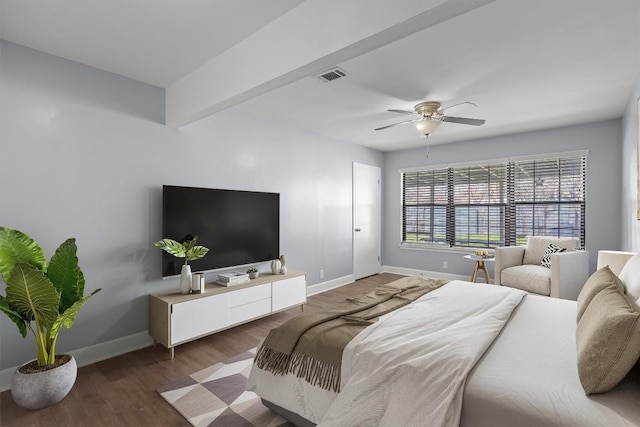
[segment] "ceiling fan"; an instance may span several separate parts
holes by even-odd
[[[444,114],[445,110],[461,105],[466,104],[477,105],[470,102],[464,102],[450,106],[445,108],[441,108],[441,103],[434,101],[425,101],[414,106],[414,111],[391,109],[386,111],[402,114],[416,116],[413,119],[381,127],[374,129],[377,131],[387,129],[399,125],[411,123],[416,123],[416,128],[423,134],[427,136],[435,130],[439,126],[440,122],[446,122],[478,126],[484,124],[486,120],[478,119],[448,116]]]

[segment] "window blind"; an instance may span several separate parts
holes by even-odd
[[[433,169],[403,174],[403,199],[402,204],[403,242],[446,244],[448,192],[448,169]]]
[[[528,235],[541,235],[559,237],[578,237],[583,248],[585,243],[585,190],[586,158],[582,156],[513,162],[510,166],[513,170],[513,185],[509,187],[515,208],[509,212],[507,220],[510,224],[509,244],[524,244]]]
[[[494,247],[523,244],[529,235],[542,235],[560,237],[578,237],[583,248],[585,244],[585,196],[586,154],[569,154],[555,157],[515,160],[510,160],[406,171],[402,173],[402,243],[490,248]]]

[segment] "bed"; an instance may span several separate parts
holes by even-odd
[[[451,425],[474,426],[640,426],[640,364],[636,364],[618,385],[606,393],[586,395],[578,375],[576,341],[577,302],[531,295],[519,295],[501,287],[454,280],[407,306],[381,317],[380,321],[362,331],[345,347],[342,361],[343,387],[339,393],[316,386],[293,374],[275,375],[254,365],[247,383],[247,388],[257,393],[265,404],[297,425]],[[498,331],[486,344],[478,343],[477,357],[467,356],[468,341],[484,333],[484,329],[467,331],[467,337],[442,344],[418,343],[429,355],[437,353],[441,347],[452,353],[425,368],[415,368],[413,360],[403,364],[419,370],[410,372],[405,382],[396,383],[396,371],[382,382],[371,382],[366,370],[388,362],[363,357],[369,344],[368,339],[379,331],[393,335],[393,325],[414,318],[421,304],[431,311],[441,302],[446,302],[448,308],[461,295],[467,295],[469,299],[480,299],[489,293],[496,294],[501,301],[508,297],[512,307]],[[476,320],[485,315],[474,309],[453,323],[463,334],[471,323],[485,324]],[[394,354],[406,350],[404,357],[411,359],[416,352],[410,331],[405,345],[395,345]],[[397,400],[396,406],[381,409],[378,401]],[[469,369],[460,373],[453,373],[463,364],[469,364]],[[360,374],[351,372],[358,369],[352,365],[366,366]],[[488,311],[486,317],[492,321],[498,316]],[[452,396],[447,402],[438,400],[448,393]],[[489,311],[496,302],[483,303]],[[463,344],[461,348],[450,347],[459,341]],[[359,384],[358,375],[367,377]],[[450,383],[436,388],[438,382]]]

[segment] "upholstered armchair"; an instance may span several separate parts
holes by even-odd
[[[526,246],[518,246],[500,247],[495,249],[495,284],[512,287],[524,290],[530,293],[565,299],[576,300],[581,289],[589,276],[589,256],[587,251],[575,250],[577,239],[556,238],[541,236],[529,236]]]

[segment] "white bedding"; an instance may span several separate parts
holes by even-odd
[[[576,327],[576,302],[533,295],[528,295],[523,302],[514,312],[512,317],[498,338],[468,376],[464,395],[461,426],[475,427],[514,426],[573,426],[577,427],[602,426],[640,426],[640,365],[626,377],[621,384],[608,393],[586,396],[579,381],[577,369],[575,333]]]
[[[526,293],[520,290],[502,287],[482,287],[459,281],[454,281],[425,295],[413,303],[392,313],[385,319],[372,325],[361,332],[346,346],[343,354],[341,391],[329,407],[319,426],[328,427],[348,427],[356,425],[385,426],[423,426],[428,419],[431,426],[459,426],[464,385],[467,375],[498,334]]]
[[[464,391],[460,425],[465,426],[613,426],[640,425],[640,366],[628,375],[622,383],[609,393],[586,397],[578,380],[575,345],[576,302],[529,295],[525,297],[500,334],[468,375]],[[293,375],[275,376],[254,366],[246,386],[264,398],[315,423],[320,421],[336,397],[335,393],[312,386]],[[466,283],[481,290],[489,285]]]

